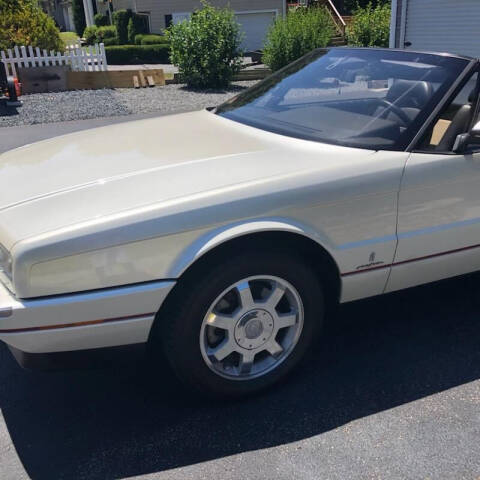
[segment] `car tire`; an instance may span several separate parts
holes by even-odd
[[[179,379],[188,387],[204,395],[218,397],[238,397],[258,392],[285,378],[302,359],[319,331],[323,321],[324,311],[324,301],[323,290],[316,273],[306,260],[289,252],[261,250],[255,250],[209,262],[200,268],[195,268],[179,281],[165,307],[159,314],[152,337],[153,349],[161,345],[166,358]],[[220,360],[231,349],[232,353]]]

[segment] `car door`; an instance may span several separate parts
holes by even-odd
[[[397,232],[398,236],[397,249],[386,291],[392,291],[470,272],[480,270],[480,148],[469,148],[462,154],[454,153],[454,143],[458,134],[467,132],[478,118],[478,73],[474,72],[465,82],[459,91],[430,125],[417,149],[412,152],[407,162],[399,195]]]

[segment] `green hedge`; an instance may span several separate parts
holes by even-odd
[[[131,11],[123,10],[118,10],[113,13],[113,22],[116,28],[117,34],[118,39],[120,44],[124,44],[128,43],[128,23],[131,16]]]
[[[107,38],[103,39],[103,42],[105,47],[110,46],[114,46],[118,45],[118,39],[115,37],[111,37],[113,38]]]
[[[169,44],[168,40],[165,36],[153,34],[137,34],[135,37],[135,42],[133,42],[137,45],[152,45]]]
[[[94,22],[95,26],[99,27],[106,26],[110,25],[107,15],[100,13],[98,13],[94,15]]]
[[[97,33],[98,27],[97,27],[93,25],[93,26],[86,27],[84,31],[83,32],[83,37],[88,45],[93,45],[97,40]]]
[[[170,63],[170,49],[168,45],[161,44],[163,45],[125,45],[109,46],[105,47],[107,60],[108,64],[127,64],[160,63],[166,64]]]
[[[98,28],[96,35],[98,44],[99,43],[103,42],[107,39],[116,39],[117,41],[117,32],[115,26],[111,25],[113,26],[103,26]],[[118,40],[117,43],[118,45]]]
[[[112,25],[113,26],[101,26],[103,27],[90,26],[85,29],[83,36],[85,40],[88,45],[92,45],[96,43],[105,43],[105,45],[118,45],[118,40],[117,36],[116,27]]]
[[[140,16],[133,12],[130,19],[129,19],[127,31],[128,31],[128,44],[135,44],[135,39],[136,35],[141,34],[145,34],[144,25]]]

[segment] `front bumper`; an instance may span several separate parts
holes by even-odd
[[[168,294],[175,284],[175,281],[159,281],[129,286],[105,289],[96,291],[30,299],[17,299],[0,283],[0,339],[15,349],[29,353],[43,353],[73,351],[143,343],[147,341],[156,314]]]

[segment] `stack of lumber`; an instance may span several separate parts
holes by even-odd
[[[67,90],[91,89],[114,88],[135,88],[161,86],[165,86],[165,77],[163,69],[155,69],[143,70],[138,70],[99,71],[83,72],[67,71]]]

